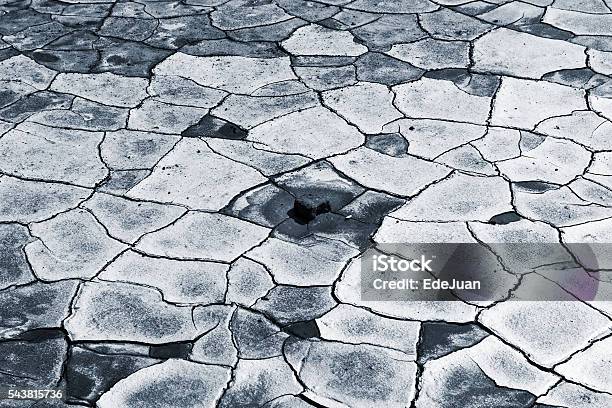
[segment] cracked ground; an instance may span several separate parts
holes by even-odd
[[[138,0],[1,0],[0,17],[0,385],[21,388],[66,388],[67,401],[0,401],[0,407],[196,408],[219,407],[605,408],[612,406],[612,302],[495,302],[491,303],[364,301],[360,297],[359,259],[368,246],[398,242],[449,242],[606,243],[612,240],[612,2],[605,0],[315,0]],[[610,279],[599,283],[610,294]]]

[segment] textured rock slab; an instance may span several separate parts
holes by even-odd
[[[168,304],[163,301],[159,292],[155,290],[131,284],[94,282],[84,284],[80,290],[72,314],[65,322],[66,329],[73,340],[120,341],[135,341],[153,344],[160,344],[178,341],[190,340],[197,336],[198,330],[193,326],[190,307],[179,307]]]
[[[346,151],[358,146],[364,141],[363,135],[353,127],[349,125],[337,115],[322,107],[317,107],[290,114],[255,127],[249,133],[248,140],[264,144],[266,150],[282,153],[297,153],[315,159]]]
[[[308,397],[320,404],[326,405],[334,403],[338,403],[353,407],[370,407],[374,404],[383,404],[387,407],[404,407],[410,404],[415,391],[416,364],[407,360],[402,353],[372,346],[322,342],[299,342],[287,346],[286,354],[289,361],[299,373],[300,380],[306,385]]]
[[[330,160],[341,172],[354,179],[361,184],[374,189],[404,196],[413,196],[428,185],[447,176],[451,170],[444,166],[426,161],[412,156],[399,157],[395,158],[377,152],[367,148],[360,148],[345,155],[335,157]]]
[[[415,80],[421,77],[424,71],[406,62],[388,56],[384,54],[370,52],[359,57],[355,63],[357,76],[360,81],[376,82],[385,85],[391,86]]]
[[[316,320],[322,338],[328,340],[356,344],[372,344],[400,351],[413,358],[416,358],[416,350],[419,337],[420,323],[412,321],[403,321],[383,317],[350,305],[341,304]]]
[[[167,154],[178,141],[179,137],[175,135],[133,131],[129,130],[121,130],[114,132],[107,132],[101,147],[101,155],[105,163],[110,167],[114,169],[135,169],[139,168],[146,169],[153,167],[165,154]]]
[[[579,175],[583,174],[590,163],[591,159],[591,154],[580,146],[570,141],[546,138],[541,144],[529,151],[523,156],[498,163],[497,166],[501,172],[512,181],[530,181],[534,180],[558,184],[565,184],[569,182]]]
[[[238,351],[234,342],[234,336],[229,326],[231,320],[235,315],[236,309],[232,306],[226,306],[214,305],[206,307],[194,309],[193,317],[196,326],[201,327],[205,330],[204,334],[195,341],[191,350],[190,359],[194,361],[209,364],[216,364],[230,366],[235,366],[238,360]]]
[[[45,67],[35,62],[31,59],[23,55],[18,55],[0,62],[0,80],[5,81],[18,81],[30,86],[38,90],[46,89],[53,79],[58,73]]]
[[[418,13],[431,11],[435,11],[439,6],[427,0],[400,0],[396,1],[392,0],[356,0],[350,4],[350,8],[353,8],[359,10],[380,13]]]
[[[589,205],[589,203],[578,197],[568,187],[563,187],[546,191],[530,191],[520,187],[515,189],[515,204],[519,212],[530,219],[545,221],[559,227],[568,226],[599,220],[612,216],[612,212],[610,208]]]
[[[423,363],[448,355],[461,349],[469,347],[483,340],[489,334],[475,324],[464,324],[460,325],[441,322],[423,322],[418,349],[418,362]]]
[[[479,320],[501,337],[523,351],[535,362],[548,367],[565,360],[577,351],[587,346],[590,342],[604,333],[609,332],[612,327],[610,320],[581,302],[515,302],[501,303],[483,312]]]
[[[124,242],[128,242],[133,243],[145,234],[159,229],[166,226],[174,221],[186,212],[184,208],[173,206],[154,203],[133,201],[111,195],[98,193],[82,205],[92,211],[99,222],[106,227],[110,235]]]
[[[577,35],[612,35],[612,14],[593,14],[567,10],[563,10],[551,7],[547,9],[542,21],[563,30],[569,31]]]
[[[205,304],[222,303],[227,284],[226,273],[229,267],[225,264],[196,261],[182,261],[160,258],[153,258],[138,254],[132,251],[124,253],[107,267],[97,278],[108,281],[133,283],[145,286],[152,286],[157,288],[162,292],[164,300],[175,303],[198,303]]]
[[[414,222],[401,220],[391,217],[386,217],[377,231],[373,239],[378,243],[390,243],[411,242],[434,243],[440,242],[453,243],[462,243],[473,242],[473,238],[465,224],[460,222],[447,222],[443,223],[427,222]]]
[[[429,187],[415,198],[390,215],[394,217],[410,221],[452,221],[473,220],[488,221],[493,215],[512,210],[510,191],[508,184],[504,179],[497,177],[476,177],[459,174],[453,174],[452,176],[436,184]]]
[[[265,85],[280,81],[296,79],[291,69],[289,58],[272,58],[268,59],[256,58],[250,58],[238,56],[200,57],[184,54],[179,52],[166,59],[153,70],[156,75],[176,75],[190,79],[200,85],[236,93],[249,94]]]
[[[427,70],[454,68],[465,68],[470,64],[469,59],[469,43],[460,41],[452,41],[436,40],[429,38],[408,44],[398,44],[393,46],[387,53],[393,57],[403,61],[407,62],[416,67]]]
[[[89,190],[57,183],[27,181],[11,177],[5,176],[0,178],[0,221],[6,222],[13,221],[25,223],[41,221],[61,212],[75,207],[92,193]]]
[[[483,372],[499,386],[514,389],[524,390],[535,395],[541,395],[546,393],[559,379],[557,375],[542,370],[533,365],[518,351],[509,346],[494,336],[489,336],[471,348],[465,350],[465,354],[469,355],[478,365]]]
[[[127,246],[109,237],[101,225],[87,211],[78,209],[63,213],[49,220],[32,225],[32,235],[40,238],[26,247],[26,253],[36,276],[48,280],[56,280],[70,278],[91,278],[105,266],[108,261],[125,249]]]
[[[532,129],[540,122],[553,116],[568,115],[574,111],[587,109],[583,91],[565,86],[551,83],[517,79],[508,77],[503,79],[502,83],[498,91],[491,121],[492,125],[515,127],[527,129]]]
[[[149,254],[174,258],[220,261],[228,262],[237,258],[242,254],[263,241],[269,235],[269,229],[225,215],[196,212],[190,212],[173,224],[157,232],[149,234],[138,243],[137,249]]]
[[[583,92],[566,86],[543,82],[530,81],[505,77],[498,92],[491,120],[492,125],[518,127],[528,129],[532,129],[540,122],[553,116],[568,115],[577,110],[586,109],[586,105]]]
[[[230,327],[234,337],[239,357],[246,359],[264,359],[281,355],[284,342],[290,335],[281,331],[279,327],[272,322],[264,315],[248,310],[242,309],[238,309],[233,316]]]
[[[520,131],[506,128],[489,127],[484,137],[471,143],[487,161],[494,162],[518,157],[521,153],[519,146],[520,145],[521,137]]]
[[[562,116],[548,119],[543,121],[537,126],[536,131],[556,137],[570,139],[596,150],[605,150],[609,147],[610,143],[608,135],[612,128],[612,123],[593,112],[588,111],[573,112],[570,116]],[[580,128],[582,131],[575,131]]]
[[[317,285],[327,285],[332,284],[339,274],[347,261],[359,253],[357,249],[338,241],[321,238],[314,236],[294,243],[275,238],[268,239],[261,245],[247,253],[249,257],[267,266],[275,281],[281,284],[304,286]]]
[[[117,354],[107,354],[99,353],[84,347],[72,347],[66,370],[67,392],[70,396],[84,400],[91,401],[97,400],[100,396],[120,380],[143,368],[159,363],[159,360],[144,356]]]
[[[70,304],[77,289],[77,281],[62,281],[47,284],[38,282],[25,286],[10,289],[0,292],[0,338],[9,338],[24,332],[37,329],[60,327],[62,320],[68,316]]]
[[[104,104],[113,106],[128,107],[134,107],[147,97],[146,87],[148,86],[148,81],[142,78],[126,77],[106,72],[108,73],[94,74],[62,73],[56,77],[51,86],[51,90],[72,94]]]
[[[358,84],[336,90],[331,90],[323,93],[323,99],[326,105],[345,118],[351,123],[356,124],[363,133],[377,133],[381,132],[384,125],[403,116],[392,104],[393,99],[393,95],[385,85],[370,83],[358,83]]]
[[[254,97],[239,95],[232,95],[225,99],[221,105],[211,112],[217,117],[237,125],[245,129],[249,129],[259,124],[290,113],[319,105],[317,95],[311,92],[303,92],[295,95],[277,96],[258,96]]]
[[[203,140],[184,139],[176,145],[174,149],[157,164],[151,175],[142,181],[129,191],[128,195],[135,198],[182,204],[193,208],[209,210],[218,210],[226,205],[237,194],[267,180],[262,175],[252,168],[224,157],[213,152]]]
[[[234,303],[241,304],[245,306],[252,306],[257,300],[265,295],[274,285],[271,277],[265,268],[260,264],[245,258],[241,258],[233,263],[228,273],[228,287],[226,297],[226,301]]]
[[[387,51],[392,45],[400,43],[407,43],[421,39],[428,35],[420,28],[416,16],[412,15],[384,15],[370,23],[360,26],[352,30],[355,36],[365,42],[369,49],[379,51]]]
[[[201,86],[189,79],[174,75],[157,75],[152,78],[149,86],[147,89],[149,95],[162,102],[204,108],[211,108],[217,105],[227,94],[226,92],[211,88]]]
[[[285,324],[306,321],[319,317],[329,311],[337,304],[331,295],[331,288],[323,286],[307,287],[297,287],[278,285],[269,292],[266,297],[261,299],[255,304],[254,309],[259,310],[274,318],[278,323]]]
[[[30,267],[23,251],[24,247],[33,240],[26,227],[18,224],[0,224],[0,289],[4,289],[10,286],[15,285],[24,284],[34,280]]]
[[[222,394],[224,388],[230,379],[230,369],[226,367],[199,364],[181,360],[170,359],[161,364],[145,368],[120,381],[109,391],[103,395],[97,403],[100,408],[133,407],[147,407],[161,404],[169,407],[200,408],[214,408],[217,400]],[[179,384],[182,391],[177,394],[177,388]]]
[[[477,149],[470,145],[464,145],[466,146],[461,146],[445,153],[435,160],[438,163],[443,164],[458,170],[461,170],[468,173],[476,175],[481,175],[494,176],[499,174],[497,169],[489,162],[484,159]]]
[[[612,74],[612,55],[610,52],[606,52],[595,50],[588,50],[589,61],[590,67],[596,72],[601,74],[608,75]]]
[[[609,351],[612,344],[612,338],[609,337],[601,341],[596,342],[586,349],[577,353],[568,361],[556,367],[555,370],[561,374],[566,378],[599,391],[610,393],[612,388],[611,368],[612,362],[609,355]]]
[[[601,393],[582,387],[578,384],[574,384],[563,381],[552,389],[548,394],[538,399],[538,403],[547,404],[542,407],[555,406],[569,406],[577,408],[582,408],[599,407],[603,408],[612,405],[612,396],[609,394]]]
[[[296,154],[284,154],[272,152],[264,150],[265,146],[260,144],[247,141],[236,141],[224,139],[217,139],[209,138],[204,140],[212,150],[239,163],[243,163],[256,169],[266,176],[271,176],[279,173],[283,173],[304,165],[311,160],[306,157]]]
[[[259,4],[256,2],[241,0],[240,1],[232,0],[218,7],[215,11],[211,13],[211,18],[215,26],[223,30],[234,30],[242,28],[259,26],[277,23],[290,19],[292,16],[284,12],[284,10],[275,4],[271,3],[263,3]]]
[[[3,172],[22,177],[65,182],[92,187],[106,176],[108,171],[99,158],[97,148],[103,137],[103,133],[72,130],[57,129],[31,123],[25,123],[18,126],[4,135],[0,140],[0,168]]]
[[[29,120],[44,125],[60,128],[76,129],[92,131],[112,131],[117,130],[125,126],[128,118],[128,108],[123,108],[111,107],[98,103],[75,97],[70,110],[59,109],[42,111],[30,116]]]
[[[3,368],[0,378],[0,382],[5,386],[19,388],[42,388],[51,387],[59,382],[63,367],[63,357],[68,349],[66,341],[60,331],[50,331],[46,333],[41,333],[40,338],[35,337],[29,341],[25,340],[8,340],[0,343],[0,364]]]
[[[334,30],[315,24],[299,28],[293,33],[291,37],[282,42],[282,46],[289,52],[294,55],[308,56],[313,55],[352,56],[357,56],[367,52],[367,48],[355,42],[353,36],[348,32]]]
[[[436,118],[480,124],[484,124],[489,114],[490,106],[490,98],[471,95],[458,89],[452,82],[423,78],[418,81],[396,86],[392,90],[396,93],[396,105],[407,117],[416,118]]]
[[[357,81],[356,76],[356,67],[350,66],[328,67],[322,67],[296,66],[294,69],[296,73],[307,86],[315,90],[324,91],[342,86],[348,86],[355,85]]]
[[[602,152],[600,153],[595,153],[593,163],[589,169],[592,173],[606,175],[604,174],[612,175],[612,152]]]
[[[421,385],[421,391],[415,405],[419,408],[432,407],[449,408],[459,405],[466,407],[494,406],[507,408],[522,407],[527,407],[532,405],[536,397],[528,392],[496,384],[493,379],[489,378],[486,373],[474,359],[469,352],[456,352],[438,360],[428,361],[424,366]]]
[[[590,265],[591,269],[604,269],[608,270],[612,269],[612,258],[605,244],[611,240],[612,230],[610,227],[612,224],[612,219],[607,218],[602,220],[564,228],[562,230],[562,240],[567,243],[592,243],[597,245],[592,245],[592,250],[595,255],[595,260],[588,259],[588,256],[578,256],[586,265]]]
[[[519,2],[520,3],[512,3],[503,4],[494,9],[479,15],[480,18],[486,21],[500,25],[504,25],[515,24],[521,26],[535,23],[539,21],[544,11],[544,9],[531,4]]]
[[[474,140],[481,138],[486,133],[486,128],[482,126],[465,123],[460,123],[441,120],[417,119],[402,119],[386,125],[384,130],[398,132],[405,138],[408,143],[408,153],[420,157],[433,160],[445,152]]]
[[[604,205],[612,199],[612,190],[609,189],[595,182],[583,178],[579,178],[568,185],[575,193],[575,194],[584,200],[590,202],[601,205]]]
[[[433,37],[448,40],[474,40],[493,28],[491,25],[480,21],[476,19],[446,8],[442,8],[434,13],[427,13],[420,16],[420,22],[423,28]],[[446,2],[439,2],[443,4]]]
[[[475,62],[474,69],[485,72],[509,75],[537,79],[541,78],[544,74],[564,69],[572,69],[586,67],[584,48],[580,46],[564,41],[543,38],[533,35],[504,28],[500,28],[476,40],[474,47],[474,57]]]
[[[161,102],[155,99],[147,99],[135,109],[131,110],[128,122],[129,129],[163,133],[180,134],[188,128],[196,123],[204,116],[208,113],[207,109],[195,107],[177,105]]]
[[[260,406],[265,403],[286,394],[299,394],[303,389],[296,379],[292,370],[282,357],[275,357],[270,359],[260,360],[240,360],[236,366],[232,384],[219,402],[219,408],[231,408],[241,406]]]
[[[484,223],[477,222],[468,224],[475,238],[482,242],[495,243],[532,243],[533,247],[526,245],[508,246],[500,245],[494,246],[493,250],[502,260],[506,269],[516,273],[526,273],[545,264],[552,264],[573,263],[572,259],[568,252],[555,245],[537,245],[541,243],[547,244],[559,242],[559,231],[547,224],[520,218],[506,224],[500,222],[497,226],[494,222]]]
[[[604,117],[609,120],[612,120],[612,99],[608,90],[606,85],[602,85],[602,86],[594,89],[588,96],[588,100],[590,108],[596,113]]]

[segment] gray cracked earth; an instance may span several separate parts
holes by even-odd
[[[606,0],[393,0],[185,0],[179,1],[3,0],[0,9],[0,385],[21,388],[66,387],[68,401],[0,401],[1,407],[224,407],[607,408],[612,407],[612,302],[495,302],[486,306],[457,302],[364,302],[359,292],[359,257],[369,245],[390,242],[611,242],[612,238],[612,3]]]

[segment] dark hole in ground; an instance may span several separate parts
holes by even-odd
[[[298,223],[301,225],[307,224],[315,219],[318,215],[331,212],[331,206],[329,201],[320,202],[318,203],[312,200],[307,199],[299,199],[294,201],[293,208],[289,210],[287,214]]]

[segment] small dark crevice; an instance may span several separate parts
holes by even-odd
[[[328,200],[322,202],[313,200],[311,197],[307,196],[296,200],[294,202],[293,208],[289,210],[287,214],[300,225],[305,225],[311,222],[319,215],[331,212],[332,208]]]

